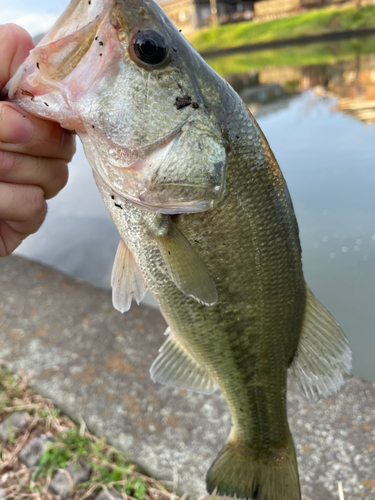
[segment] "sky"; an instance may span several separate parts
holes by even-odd
[[[0,24],[15,23],[23,27],[33,36],[47,32],[58,17],[65,9],[70,0],[0,0]]]

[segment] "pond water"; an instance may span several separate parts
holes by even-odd
[[[329,309],[348,336],[353,352],[355,374],[375,381],[375,195],[375,38],[331,44],[319,44],[308,47],[294,47],[213,59],[208,62],[226,78],[239,93],[257,118],[280,164],[289,187],[299,223],[306,280],[320,301]],[[91,175],[91,170],[80,147],[70,167],[70,180],[66,189],[56,198],[49,202],[49,213],[41,230],[23,243],[16,253],[53,266],[72,276],[103,287],[110,287],[110,274],[119,236],[101,200]]]

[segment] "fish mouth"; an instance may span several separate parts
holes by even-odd
[[[8,83],[3,91],[7,91],[9,98],[13,99],[21,82],[35,97],[43,95],[43,86],[47,85],[58,89],[60,83],[64,80],[78,67],[82,60],[90,50],[100,31],[103,24],[110,15],[114,0],[92,0],[88,1],[72,0],[63,14],[32,51],[27,59]]]
[[[72,0],[62,15],[44,37],[40,41],[38,45],[40,47],[44,46],[62,39],[66,39],[78,32],[85,32],[88,26],[95,23],[99,25],[105,15],[114,3],[114,0],[104,0],[98,1],[94,0],[88,1],[76,0]]]
[[[4,88],[1,97],[8,95],[9,99],[20,105],[32,113],[60,123],[62,127],[70,130],[85,131],[84,119],[77,112],[77,106],[83,95],[87,95],[102,79],[103,75],[115,74],[116,68],[109,63],[118,56],[119,42],[115,29],[109,21],[116,0],[72,0],[65,12],[51,29],[40,41]]]

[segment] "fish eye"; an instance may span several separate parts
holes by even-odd
[[[138,60],[149,65],[153,65],[154,66],[159,65],[166,61],[169,54],[169,47],[167,41],[161,33],[152,28],[148,28],[140,31],[136,34],[133,40],[133,48],[134,54]]]

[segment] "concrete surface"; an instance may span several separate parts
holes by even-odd
[[[43,453],[47,446],[50,442],[54,442],[57,440],[52,434],[48,433],[36,436],[23,447],[19,453],[18,458],[20,462],[24,464],[28,468],[35,467],[38,463]]]
[[[149,377],[148,370],[162,343],[166,325],[158,310],[134,306],[125,316],[112,309],[110,292],[77,281],[40,264],[12,256],[0,260],[0,358],[10,363],[10,368],[15,371],[23,369],[34,374],[30,382],[40,394],[53,400],[55,404],[75,420],[82,418],[93,432],[106,438],[158,478],[171,481],[174,471],[177,475],[179,491],[197,497],[205,493],[204,480],[206,472],[225,440],[230,428],[230,419],[224,399],[218,392],[209,397],[153,384]],[[291,383],[289,393],[289,416],[297,451],[304,500],[330,500],[338,498],[337,483],[342,480],[346,500],[375,499],[375,383],[349,377],[346,384],[338,395],[315,404],[306,403]]]
[[[0,439],[4,442],[12,439],[17,433],[20,430],[27,424],[30,419],[30,415],[26,412],[15,412],[11,414],[5,419],[1,422],[0,427]]]

